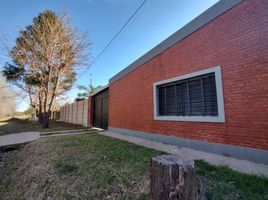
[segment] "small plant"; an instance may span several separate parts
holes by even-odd
[[[40,186],[41,189],[48,190],[53,184],[53,182],[49,180],[45,180],[45,182],[43,182]]]
[[[55,166],[61,175],[65,175],[65,174],[74,172],[78,167],[74,164],[69,161],[65,160],[60,160],[58,161],[57,161]]]
[[[3,185],[5,189],[8,189],[10,186],[12,182],[11,177],[7,176],[9,177],[6,177],[3,181]]]

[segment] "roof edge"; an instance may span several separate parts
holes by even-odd
[[[104,86],[99,89],[89,96],[91,97],[95,95],[108,88],[109,88],[109,84],[108,84]]]
[[[133,71],[137,68],[155,57],[161,53],[182,40],[191,34],[207,24],[232,8],[243,1],[244,0],[221,0],[206,10],[202,13],[173,34],[153,48],[122,70],[111,78],[109,80],[109,84],[110,84],[118,80]]]

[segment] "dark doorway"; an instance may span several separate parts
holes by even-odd
[[[108,88],[100,92],[93,96],[93,126],[96,127],[104,129],[108,129],[108,100],[109,92]]]

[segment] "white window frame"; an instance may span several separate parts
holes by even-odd
[[[215,66],[217,67],[214,67],[184,75],[160,81],[153,83],[153,87],[154,99],[154,120],[179,121],[183,121],[200,122],[218,122],[225,123],[224,102],[222,84],[221,67],[219,66]],[[195,77],[198,76],[207,74],[215,72],[216,91],[217,95],[218,112],[218,116],[165,116],[160,116],[158,110],[158,93],[157,86],[177,81]]]

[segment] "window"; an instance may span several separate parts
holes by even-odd
[[[157,120],[165,120],[188,121],[198,121],[223,122],[225,121],[224,116],[223,102],[221,80],[221,74],[220,67],[216,67],[204,70],[190,74],[177,77],[171,79],[158,82],[154,84],[154,89],[155,118]]]

